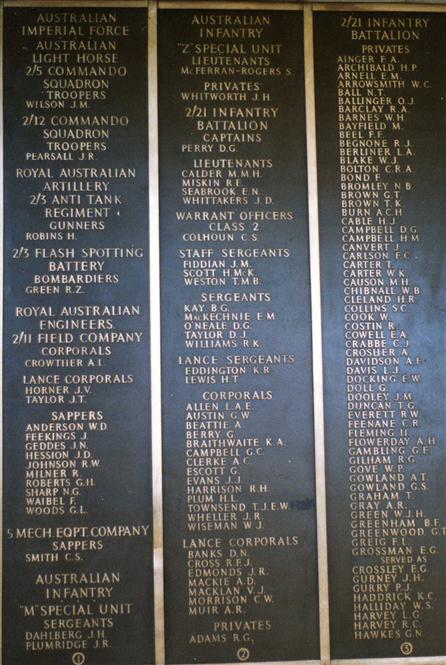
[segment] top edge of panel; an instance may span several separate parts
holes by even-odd
[[[338,2],[335,0],[325,0],[324,3],[307,3],[303,6],[307,6],[310,4],[314,11],[383,11],[406,12],[442,12],[446,11],[446,3],[442,0],[434,0],[434,2],[418,2],[414,3],[408,2],[390,3],[387,1],[378,0],[374,2],[359,2],[352,0],[347,0],[343,2]]]
[[[28,7],[94,7],[145,7],[153,5],[163,8],[191,7],[198,8],[204,7],[253,8],[262,7],[276,9],[301,9],[309,7],[316,11],[354,9],[359,11],[377,9],[387,11],[393,10],[398,11],[420,10],[420,9],[437,11],[446,10],[446,0],[419,0],[415,3],[408,0],[397,0],[393,3],[386,0],[377,0],[373,2],[358,0],[324,0],[324,2],[315,2],[308,0],[257,0],[246,2],[239,0],[94,0],[0,0],[0,6],[9,7],[19,6]]]
[[[382,9],[388,9],[403,10],[416,9],[420,7],[427,8],[446,8],[446,0],[417,0],[417,2],[412,2],[409,0],[397,0],[393,3],[388,0],[375,0],[371,2],[368,0],[344,0],[340,2],[339,0],[325,0],[322,2],[315,2],[308,0],[256,0],[249,2],[245,2],[238,0],[160,0],[157,2],[154,0],[153,4],[157,4],[161,8],[165,8],[181,6],[186,7],[193,7],[204,6],[208,7],[217,6],[225,6],[235,8],[253,6],[257,7],[264,6],[279,8],[311,8],[315,10],[332,10],[357,8],[370,10],[375,8]],[[6,0],[6,2],[15,2],[21,0]]]
[[[346,0],[342,3],[335,0],[326,0],[322,3],[305,1],[301,2],[284,2],[280,0],[257,0],[253,2],[242,2],[236,0],[161,0],[157,3],[158,9],[225,9],[256,10],[260,9],[281,11],[295,11],[309,8],[314,11],[388,11],[405,12],[414,11],[437,12],[446,11],[446,2],[442,0],[412,3],[407,1],[391,3],[386,0],[375,0],[375,2],[357,2],[357,0]]]
[[[81,7],[100,7],[123,8],[147,8],[149,4],[148,0],[0,0],[0,7],[50,7],[55,9],[71,7],[74,8]]]
[[[306,5],[304,3],[290,2],[283,2],[272,0],[256,2],[241,2],[238,0],[209,0],[203,1],[163,0],[158,3],[159,9],[212,9],[235,10],[259,10],[282,11],[302,11]]]

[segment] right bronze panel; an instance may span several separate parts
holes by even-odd
[[[445,654],[446,559],[445,466],[445,406],[444,237],[445,209],[445,14],[404,12],[328,12],[315,13],[315,67],[322,281],[329,564],[332,658],[339,659],[434,656]]]

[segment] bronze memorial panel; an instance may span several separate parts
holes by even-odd
[[[5,232],[4,439],[3,663],[9,665],[141,665],[153,663],[153,626],[148,297],[147,96],[147,9],[106,8],[26,8],[5,8],[4,25]]]
[[[446,665],[445,224],[446,13],[441,5],[200,2],[0,0],[2,34],[2,86],[3,356],[2,623],[1,665],[169,665],[257,663],[268,665]]]
[[[358,658],[439,656],[445,654],[446,593],[445,408],[445,256],[444,238],[446,142],[444,80],[446,66],[445,15],[407,12],[346,12],[319,12],[315,18],[315,60],[325,384],[329,572],[333,658]]]
[[[160,218],[163,374],[165,602],[166,610],[166,663],[304,660],[318,658],[317,588],[308,243],[302,12],[206,10],[160,10],[159,19]]]

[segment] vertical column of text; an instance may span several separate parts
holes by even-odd
[[[5,296],[4,381],[5,385],[4,594],[4,662],[13,665],[34,663],[116,665],[152,662],[153,625],[151,559],[148,296],[146,10],[45,10],[5,9]]]
[[[220,662],[317,658],[317,602],[310,326],[302,34],[302,14],[297,12],[163,11],[160,16],[160,180],[163,353],[163,396],[166,574],[166,638],[168,662]]]
[[[315,49],[321,48],[324,30],[332,30],[334,47],[317,52],[320,93],[319,139],[324,143],[324,120],[337,129],[337,145],[330,143],[331,166],[321,152],[321,196],[336,199],[331,213],[323,202],[321,218],[323,253],[328,262],[323,281],[325,306],[326,344],[334,336],[342,364],[327,351],[328,439],[328,492],[335,493],[344,475],[348,492],[331,506],[332,596],[335,609],[339,593],[347,608],[334,621],[333,652],[335,657],[374,656],[441,655],[444,590],[445,523],[444,498],[438,475],[445,466],[443,381],[444,377],[444,335],[441,325],[439,277],[442,258],[438,248],[441,238],[441,211],[444,206],[444,178],[441,154],[446,141],[440,124],[444,107],[438,70],[445,66],[438,23],[444,27],[443,16],[360,13],[318,16],[321,27]],[[328,168],[337,173],[337,191],[328,184]],[[342,390],[335,402],[329,392],[336,379]],[[342,571],[337,571],[341,550],[346,554]],[[321,99],[324,85],[331,86],[328,100]],[[334,290],[336,313],[329,312]],[[340,588],[341,580],[349,589],[349,598]],[[335,417],[334,430],[338,438],[329,438]],[[332,462],[334,455],[342,455],[342,462]],[[322,64],[322,57],[329,58],[330,65]],[[343,526],[337,528],[341,510]],[[336,332],[327,330],[336,321]],[[350,562],[347,557],[347,541],[350,545]],[[329,69],[332,80],[323,79]]]

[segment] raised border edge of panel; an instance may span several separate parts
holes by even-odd
[[[122,8],[147,8],[148,4],[148,0],[57,0],[57,4],[52,4],[54,0],[3,0],[5,7],[43,7],[48,8],[52,7],[56,9],[64,7],[99,7]]]
[[[411,3],[407,2],[401,3],[392,3],[386,2],[382,4],[374,2],[358,3],[359,2],[349,3],[335,2],[331,4],[327,3],[322,3],[314,2],[310,4],[313,11],[330,11],[335,12],[348,11],[352,12],[371,11],[377,11],[387,12],[391,11],[398,12],[446,12],[446,4],[431,4]]]
[[[446,656],[433,656],[431,657],[410,657],[392,658],[346,659],[335,659],[331,661],[331,665],[446,665]]]
[[[4,1],[0,0],[0,41],[1,45],[0,62],[0,172],[0,262],[1,266],[0,273],[0,337],[2,348],[2,357],[0,363],[1,368],[0,385],[0,499],[0,665],[3,663],[3,594],[2,590],[3,586],[3,344],[4,290],[4,180],[4,147],[3,106],[4,102],[3,95],[3,33],[4,29],[3,18],[3,13]]]
[[[164,585],[163,503],[162,409],[161,384],[161,324],[160,301],[160,251],[159,228],[159,147],[158,104],[158,73],[157,0],[148,0],[148,12],[148,150],[150,261],[150,290],[151,374],[152,472],[153,529],[154,628],[155,652],[155,665],[164,665],[165,661]]]
[[[305,5],[303,3],[283,2],[271,3],[273,2],[241,2],[237,0],[233,2],[225,0],[188,0],[184,1],[180,0],[160,0],[158,3],[158,9],[199,9],[254,10],[261,11],[265,10],[270,11],[302,11]]]
[[[313,11],[309,5],[304,10],[304,44],[307,166],[307,180],[311,301],[313,397],[314,429],[315,482],[316,488],[316,523],[317,545],[320,653],[321,665],[330,665],[330,628],[329,605],[328,564],[326,495],[324,406],[322,339],[322,316],[320,270],[318,191],[315,87],[313,24]]]

